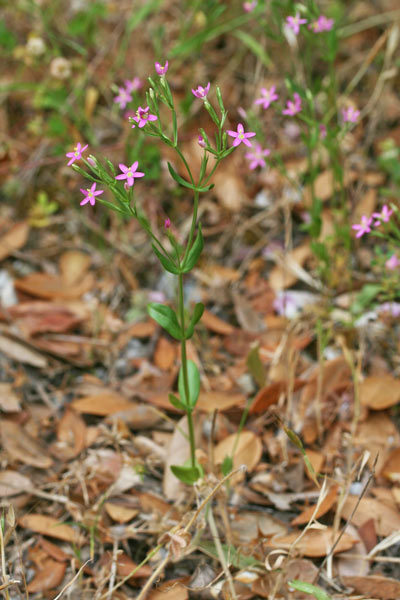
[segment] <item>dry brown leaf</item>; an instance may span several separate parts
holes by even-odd
[[[40,546],[46,553],[49,557],[59,562],[64,562],[70,560],[70,555],[63,551],[58,545],[54,544],[45,538],[41,537],[39,541]]]
[[[397,448],[391,452],[388,457],[382,469],[382,475],[391,481],[396,483],[400,483],[400,448]]]
[[[18,396],[15,392],[11,383],[0,383],[0,409],[5,412],[19,412],[21,409]]]
[[[357,528],[350,524],[348,524],[346,528],[346,532],[358,540],[351,550],[347,552],[343,552],[336,560],[337,568],[339,574],[341,578],[344,576],[364,576],[368,574],[370,567],[369,561],[365,560],[365,556],[369,553],[360,533]]]
[[[392,450],[400,446],[400,435],[395,425],[386,412],[371,412],[365,421],[358,426],[355,439],[355,443],[362,448],[368,449],[370,453],[369,465],[371,469],[377,457],[376,472],[380,473],[383,465]]]
[[[86,274],[91,264],[91,259],[90,255],[76,250],[71,250],[62,254],[59,261],[59,269],[62,280],[65,286],[69,287],[69,286],[73,287],[81,281]]]
[[[389,535],[396,530],[400,530],[400,513],[396,510],[377,500],[372,498],[362,498],[358,505],[354,515],[352,517],[352,523],[360,527],[367,521],[373,517],[377,534],[384,537]],[[342,518],[349,519],[358,502],[358,498],[354,496],[349,496],[344,504],[342,511]]]
[[[50,558],[43,561],[37,573],[27,586],[27,591],[30,593],[38,593],[53,589],[60,585],[63,580],[67,566],[66,562],[62,562],[56,561]]]
[[[31,530],[42,535],[51,537],[75,544],[80,545],[83,540],[83,536],[70,526],[62,523],[56,518],[46,515],[31,513],[22,516],[18,521],[20,526]]]
[[[229,211],[233,213],[238,213],[249,200],[247,193],[245,184],[243,179],[233,167],[230,167],[229,170],[225,169],[216,173],[213,178],[214,187],[213,192],[222,206]]]
[[[209,392],[200,392],[198,402],[195,408],[208,412],[214,412],[214,410],[222,411],[227,410],[235,406],[241,407],[245,406],[246,399],[245,394],[228,392],[211,391]]]
[[[94,287],[95,281],[94,277],[92,273],[87,273],[82,280],[72,286],[67,286],[60,276],[46,273],[35,272],[19,279],[15,280],[14,284],[17,290],[38,298],[51,299],[77,299]]]
[[[201,319],[201,323],[208,329],[213,332],[223,335],[229,335],[233,333],[235,329],[232,325],[221,319],[209,311],[205,310]]]
[[[337,533],[335,534],[333,528],[328,527],[322,530],[309,529],[304,535],[295,547],[300,554],[307,557],[325,557],[332,547],[337,538]],[[302,532],[297,531],[282,537],[276,537],[269,541],[267,545],[278,548],[289,550]],[[341,538],[334,550],[334,554],[349,550],[357,541],[351,536],[345,533]]]
[[[176,359],[177,353],[177,346],[173,343],[168,340],[163,336],[161,336],[158,341],[155,350],[153,360],[154,358],[154,363],[159,369],[167,371],[172,367]]]
[[[185,585],[176,580],[170,580],[163,583],[156,588],[151,591],[147,596],[148,600],[189,600],[189,593],[187,585]]]
[[[118,554],[117,563],[117,572],[120,577],[126,577],[138,566],[126,553],[122,553]],[[139,568],[132,576],[128,581],[133,581],[138,578],[146,578],[150,576],[152,572],[152,568],[146,564]],[[111,561],[111,555],[110,558]]]
[[[314,519],[318,519],[324,515],[332,508],[336,501],[338,490],[338,486],[333,486],[327,494],[323,501],[320,504]],[[294,526],[305,524],[309,522],[315,510],[315,506],[310,506],[301,513],[290,522]]]
[[[58,423],[57,428],[57,435],[58,441],[51,446],[51,453],[61,460],[69,460],[78,456],[86,446],[86,426],[81,416],[77,414],[68,408]]]
[[[7,497],[17,495],[23,492],[29,491],[33,487],[31,480],[27,476],[23,475],[16,471],[9,470],[5,470],[0,472],[0,497]]]
[[[120,523],[125,523],[133,519],[137,515],[139,511],[135,507],[126,506],[120,503],[112,502],[105,502],[105,507],[106,511],[111,518],[112,519]]]
[[[215,447],[214,454],[216,464],[221,464],[227,456],[231,456],[237,442],[237,444],[233,458],[233,468],[235,469],[244,464],[250,472],[254,470],[261,458],[262,454],[262,441],[251,431],[244,430],[240,432],[238,442],[237,441],[237,434],[232,434],[222,441]],[[245,473],[239,473],[230,480],[236,482],[243,479]]]
[[[375,410],[382,410],[395,405],[400,401],[400,380],[396,379],[388,374],[384,374],[380,375],[374,375],[366,378],[360,383],[359,388],[360,401],[362,405]]]
[[[269,277],[269,282],[272,289],[276,292],[280,290],[290,288],[298,279],[298,274],[296,271],[296,265],[302,267],[306,261],[308,259],[312,256],[312,252],[310,242],[307,240],[302,244],[286,254],[283,258],[284,263],[276,265],[271,271]]]
[[[383,577],[378,575],[372,575],[370,576],[347,576],[341,577],[343,584],[352,588],[357,593],[369,598],[372,598],[382,600],[397,600],[400,596],[400,581],[390,578]]]
[[[79,413],[89,414],[101,416],[108,416],[123,411],[128,410],[132,407],[132,403],[122,395],[110,391],[106,391],[102,393],[84,397],[73,401],[70,406]]]
[[[47,332],[63,333],[73,329],[82,322],[83,318],[74,312],[69,307],[50,302],[36,301],[31,302],[25,302],[9,308],[9,313],[21,332],[28,337],[38,333]]]
[[[11,338],[7,336],[0,335],[0,353],[2,352],[10,358],[20,363],[26,364],[43,369],[48,366],[48,360],[41,354],[32,349],[23,343]]]
[[[25,464],[31,465],[39,468],[46,469],[50,467],[53,463],[52,459],[48,456],[46,452],[33,437],[26,433],[22,427],[16,423],[3,420],[0,424],[0,436],[2,443],[4,449],[10,457],[11,460],[17,460]]]
[[[165,460],[163,483],[163,492],[166,498],[170,500],[177,500],[181,494],[184,487],[181,481],[178,480],[172,472],[170,468],[173,465],[182,465],[190,456],[190,448],[188,439],[184,434],[188,435],[188,425],[186,415],[179,420],[176,426],[168,448],[166,462]]]
[[[276,381],[269,384],[259,390],[255,397],[250,410],[250,414],[258,414],[264,412],[272,405],[277,403],[281,395],[286,393],[288,388],[288,381]],[[308,382],[296,378],[292,391],[296,391],[306,384]]]
[[[0,262],[7,257],[15,250],[22,248],[26,243],[28,238],[29,232],[29,225],[26,221],[17,223],[8,230],[0,239]]]

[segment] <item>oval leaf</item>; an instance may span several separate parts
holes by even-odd
[[[178,383],[178,388],[180,396],[186,408],[194,408],[197,402],[199,396],[200,390],[200,375],[196,364],[192,360],[188,360],[187,363],[188,376],[189,398],[187,398],[184,382],[183,367],[181,366],[179,374]]]
[[[181,335],[181,331],[175,312],[169,307],[162,304],[156,303],[149,303],[147,306],[148,314],[162,327],[173,337],[178,340],[182,339]]]
[[[190,339],[194,333],[194,329],[196,325],[200,320],[203,314],[204,310],[204,304],[198,302],[195,306],[192,317],[188,326],[185,333],[185,337],[186,339]]]
[[[185,466],[171,465],[171,470],[176,477],[181,481],[186,484],[190,485],[196,482],[200,477],[200,470],[196,467]]]
[[[165,256],[158,250],[154,244],[152,244],[152,247],[154,252],[157,256],[164,269],[174,274],[180,274],[181,270],[177,267],[175,265],[172,261]]]
[[[195,265],[203,249],[204,245],[204,241],[201,229],[201,225],[199,223],[198,233],[196,238],[194,242],[182,267],[182,272],[185,273],[190,271]]]

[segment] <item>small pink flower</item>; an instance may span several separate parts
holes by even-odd
[[[134,79],[132,80],[125,80],[125,86],[126,90],[129,94],[138,90],[143,87],[143,83],[141,79],[138,77],[134,77]]]
[[[120,109],[125,109],[126,105],[130,102],[132,101],[132,97],[127,89],[123,88],[124,87],[119,87],[119,95],[114,98],[114,102],[119,104]]]
[[[155,69],[158,75],[161,76],[166,74],[168,70],[168,61],[166,61],[164,66],[163,66],[158,62],[155,63]]]
[[[89,158],[88,156],[87,161],[92,167],[96,167],[96,162],[94,158],[90,157]]]
[[[261,88],[261,98],[258,98],[255,102],[255,104],[262,104],[263,109],[268,109],[271,103],[279,98],[278,94],[276,94],[276,86],[272,86],[268,91],[266,88]]]
[[[96,183],[92,183],[94,184],[89,188],[85,190],[86,189],[80,189],[80,191],[84,194],[84,198],[80,203],[81,206],[90,203],[92,207],[93,206],[95,205],[96,200],[96,196],[98,196],[104,193],[104,190],[100,190],[96,191]]]
[[[302,107],[302,103],[301,98],[298,93],[294,93],[294,101],[289,100],[288,102],[287,100],[287,108],[282,111],[282,114],[290,116],[293,116],[300,112]]]
[[[393,270],[399,267],[400,266],[400,262],[398,258],[394,253],[385,263],[386,268],[390,270]]]
[[[390,216],[393,214],[393,210],[391,209],[385,204],[386,205],[383,205],[381,213],[374,212],[372,215],[373,218],[378,219],[374,224],[375,227],[379,226],[382,222],[388,223],[390,219]]]
[[[321,139],[325,139],[327,135],[327,129],[325,124],[320,124],[319,128],[320,134]]]
[[[170,217],[169,219],[168,217],[165,221],[164,226],[167,229],[169,229],[171,225]]]
[[[192,92],[195,97],[202,99],[204,99],[207,95],[209,91],[210,87],[210,81],[205,88],[201,86],[198,86],[196,90],[192,89]]]
[[[206,148],[206,143],[202,135],[199,135],[198,138],[198,145],[202,148]]]
[[[245,133],[243,125],[240,122],[237,127],[237,131],[228,130],[227,132],[229,136],[235,138],[233,143],[233,147],[237,147],[239,145],[243,142],[246,146],[250,147],[253,145],[246,139],[256,135],[256,133],[254,132]]]
[[[70,160],[67,164],[67,167],[68,166],[72,165],[75,161],[81,159],[82,157],[82,153],[86,150],[88,146],[87,144],[83,147],[79,142],[73,151],[66,154],[66,157],[70,158]]]
[[[309,29],[313,30],[315,33],[319,33],[332,30],[332,29],[334,25],[334,19],[330,19],[323,15],[320,15],[318,19],[309,26]]]
[[[355,109],[351,106],[347,108],[342,110],[342,117],[344,122],[347,122],[356,123],[360,114],[360,111]]]
[[[145,175],[143,172],[138,172],[137,169],[138,165],[138,161],[135,161],[131,167],[127,167],[127,166],[123,164],[119,164],[119,167],[122,173],[114,178],[118,180],[122,180],[126,179],[129,187],[134,186],[134,179],[142,177]]]
[[[252,2],[244,2],[243,5],[243,9],[246,13],[250,13],[251,12],[256,8],[257,4],[257,0],[253,0]]]
[[[148,106],[145,108],[139,107],[136,113],[136,116],[132,118],[137,122],[139,128],[143,128],[146,124],[147,122],[151,122],[157,120],[157,116],[149,113],[149,108]],[[132,125],[132,129],[136,127],[136,125]]]
[[[364,215],[364,216],[361,217],[361,224],[356,224],[352,225],[352,229],[356,231],[357,231],[356,237],[358,238],[371,231],[372,217],[368,217]]]
[[[263,150],[260,144],[256,144],[254,151],[245,154],[246,159],[250,160],[249,166],[250,170],[255,170],[258,166],[265,167],[267,162],[263,159],[270,154],[270,149],[265,149]]]
[[[307,23],[307,19],[304,19],[300,18],[300,14],[297,12],[295,16],[288,16],[286,19],[287,27],[291,28],[295,34],[296,35],[298,35],[300,30],[300,25]]]

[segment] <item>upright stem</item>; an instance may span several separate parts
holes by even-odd
[[[194,192],[194,201],[192,221],[191,227],[185,252],[184,257],[182,262],[184,262],[189,252],[192,245],[195,229],[197,221],[198,206],[199,200],[199,193],[196,189]]]
[[[181,272],[178,276],[179,281],[178,298],[178,306],[182,336],[181,347],[181,359],[185,394],[188,401],[189,398],[189,388],[188,373],[187,358],[185,334],[184,296],[183,285],[183,275]],[[196,467],[195,454],[195,441],[194,428],[192,414],[192,409],[188,406],[186,411],[187,415],[189,439],[190,445],[190,453],[191,467]]]

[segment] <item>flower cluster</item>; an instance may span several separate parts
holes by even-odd
[[[315,33],[321,33],[329,31],[333,29],[334,23],[334,19],[329,18],[324,15],[320,15],[317,20],[309,24],[308,29]],[[308,21],[307,19],[301,17],[298,11],[295,16],[288,16],[286,19],[286,28],[291,29],[296,36],[300,33],[300,29],[301,25],[305,25]]]
[[[139,77],[134,77],[134,80],[125,80],[125,87],[118,87],[119,94],[114,98],[114,102],[119,104],[120,109],[125,109],[128,103],[132,101],[132,93],[140,89],[144,85]]]
[[[361,237],[365,234],[371,232],[371,226],[378,227],[383,223],[388,223],[392,214],[393,214],[393,210],[391,209],[385,204],[382,208],[380,213],[375,212],[369,217],[364,214],[361,218],[361,223],[352,225],[353,230],[357,231],[356,236],[357,238]],[[374,223],[374,219],[376,219]]]

